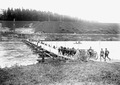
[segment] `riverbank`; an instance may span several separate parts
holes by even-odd
[[[26,66],[19,66],[21,67],[16,66],[9,68],[0,69],[0,81],[1,85],[11,85],[9,84],[16,85],[52,85],[88,85],[119,85],[120,83],[120,66],[119,68],[120,63],[112,63],[112,64],[104,62],[96,62],[92,61],[86,62],[72,62],[66,63],[62,61],[54,60],[50,60],[50,59],[44,63],[35,64]]]

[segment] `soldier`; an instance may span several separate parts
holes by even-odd
[[[57,49],[55,48],[57,47],[53,46],[54,49]]]
[[[58,53],[61,54],[61,50],[62,46],[58,48]]]
[[[71,52],[72,56],[75,55],[76,51],[76,50],[73,46],[72,50],[72,54]]]
[[[109,50],[108,52],[107,48],[105,48],[105,62],[107,57],[110,61],[111,60],[108,56],[109,54]]]
[[[37,41],[37,47],[40,42],[40,40]]]
[[[100,56],[100,60],[101,62],[101,58],[105,59],[104,54],[104,52],[102,48],[101,47]]]
[[[93,49],[90,47],[88,50],[88,52],[90,56],[91,58],[93,54]]]
[[[66,53],[66,47],[63,47],[63,48],[62,52],[64,56]]]

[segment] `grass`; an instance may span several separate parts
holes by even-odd
[[[35,32],[36,33],[40,34],[41,32],[48,33],[52,33],[50,34],[43,34],[39,36],[39,38],[44,37],[48,37],[44,40],[55,41],[79,41],[77,40],[82,41],[101,41],[99,40],[106,41],[118,41],[120,40],[119,37],[120,31],[119,24],[111,23],[104,23],[82,22],[67,22],[61,21],[63,22],[55,21],[48,21],[50,22],[46,21],[42,22],[36,21],[16,21],[15,24],[16,24],[16,28],[18,28],[18,29],[22,28],[26,25],[31,24],[29,23],[33,23],[33,26],[32,27]],[[13,28],[13,22],[11,21],[0,21],[0,24],[1,22],[3,27]],[[65,33],[66,35],[61,34],[61,33]],[[107,35],[102,35],[102,34],[106,34]],[[56,32],[57,34],[57,35],[55,34]],[[93,34],[98,34],[96,35]],[[26,27],[25,29],[27,29]],[[68,36],[67,34],[68,32]],[[34,38],[33,36],[32,38]],[[79,34],[81,35],[78,35]]]
[[[119,24],[115,23],[101,23],[89,22],[85,21],[73,22],[69,22],[61,21],[63,22],[57,21],[45,21],[41,22],[37,21],[16,21],[15,23],[15,27],[18,28],[20,28],[30,24],[30,23],[34,23],[33,24],[32,28],[35,28],[35,32],[39,32],[52,33],[75,33],[82,34],[80,33],[85,34],[118,34],[120,33],[119,31],[120,27],[119,29]],[[3,27],[13,28],[13,23],[15,22],[11,21],[0,21],[0,24],[1,22]]]
[[[47,60],[45,63],[41,63],[32,65],[24,66],[19,66],[21,67],[16,66],[9,68],[0,69],[0,81],[1,85],[120,85],[120,68],[118,63],[113,63],[111,64],[103,62],[102,63],[98,62],[88,61],[90,62],[76,62],[78,61],[68,62],[66,63],[62,61],[56,60],[55,60],[49,59],[51,60]]]
[[[119,41],[120,40],[119,36],[120,36],[119,34],[68,34],[70,33],[66,34],[68,33],[64,34],[60,33],[56,34],[58,33],[54,33],[48,34],[50,33],[46,34],[48,33],[44,34],[42,34],[30,36],[27,37],[29,38],[34,39],[38,40],[36,39],[41,39],[41,37],[46,37],[45,40],[48,41]]]

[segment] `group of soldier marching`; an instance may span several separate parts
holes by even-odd
[[[100,62],[103,57],[104,61],[106,61],[106,59],[112,60],[108,57],[109,53],[109,52],[107,48],[106,47],[104,52],[103,48],[101,48],[100,55]],[[89,55],[92,56],[93,56],[93,49],[90,47],[88,50]]]
[[[58,48],[58,53],[62,55],[73,56],[75,55],[76,51],[76,49],[74,48],[68,48],[61,46],[62,47]],[[106,47],[104,52],[103,48],[101,48],[100,55],[100,62],[102,57],[103,58],[105,62],[107,58],[108,59],[111,60],[108,55],[109,55],[109,52]],[[92,57],[94,55],[94,51],[91,46],[87,51],[90,57]]]
[[[102,57],[106,62],[107,57],[110,61],[111,60],[108,56],[109,54],[109,52],[106,47],[104,52],[103,48],[101,48],[100,55],[100,62]]]
[[[76,54],[76,50],[73,46],[73,48],[69,48],[61,46],[58,48],[56,46],[52,46],[55,50],[57,48],[58,49],[58,53],[62,55],[70,56],[74,56]],[[112,60],[108,57],[109,54],[109,52],[106,47],[104,52],[103,48],[101,48],[100,55],[100,62],[103,57],[104,61],[106,61],[106,59]],[[87,52],[91,58],[94,54],[94,51],[91,46],[87,51]],[[51,46],[42,42],[40,43],[43,44],[47,46],[51,47]]]
[[[75,55],[76,51],[76,49],[74,48],[68,48],[61,46],[62,47],[58,48],[58,53],[62,55],[72,56]]]

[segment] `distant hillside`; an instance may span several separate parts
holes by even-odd
[[[36,23],[36,21],[15,21],[15,28],[20,28],[25,26],[31,23]],[[2,27],[14,28],[13,27],[14,22],[12,21],[0,21],[1,24],[2,22]]]
[[[97,34],[116,34],[120,33],[119,30],[120,30],[119,25],[120,24],[110,23],[100,23],[90,22],[84,21],[80,20],[82,21],[42,21],[44,22],[36,21],[16,21],[15,24],[15,28],[18,28],[29,27],[29,24],[32,24],[32,28],[35,28],[35,32],[39,32],[52,33],[81,33],[79,34],[83,33],[94,34],[92,33]],[[9,21],[0,21],[1,24],[2,22],[2,27],[6,27],[13,28],[13,23],[15,22]]]
[[[43,22],[38,22],[33,25],[34,26],[32,27],[37,29],[34,31],[38,32],[41,31],[49,33],[89,33],[89,34],[93,33],[98,34],[96,33],[103,34],[114,34],[119,33],[119,29],[120,29],[118,24],[110,24],[96,23],[85,22],[81,21],[82,22],[78,21],[80,22],[65,22],[55,21],[57,22],[53,21],[48,22],[50,21],[45,21]]]

